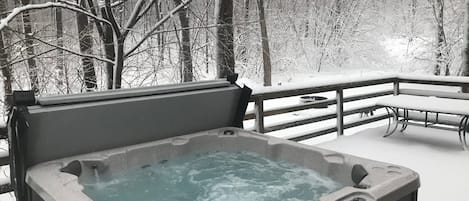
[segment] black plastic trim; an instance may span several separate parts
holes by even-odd
[[[247,107],[253,90],[246,86],[245,85],[242,89],[240,97],[238,104],[238,108],[235,115],[234,124],[233,126],[241,128],[243,128],[243,122],[246,112]]]

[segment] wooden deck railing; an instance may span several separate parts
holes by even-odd
[[[469,78],[465,77],[448,77],[426,76],[416,76],[398,75],[394,76],[371,77],[367,79],[353,79],[346,81],[340,81],[325,83],[316,83],[295,87],[273,87],[256,91],[252,95],[250,101],[254,103],[254,110],[246,113],[245,120],[255,119],[255,124],[254,129],[259,132],[264,133],[275,131],[331,119],[336,119],[336,125],[312,131],[303,135],[292,137],[287,139],[298,141],[330,133],[335,132],[339,135],[343,135],[345,129],[354,127],[388,118],[387,114],[377,115],[346,123],[344,123],[344,116],[351,115],[377,109],[381,107],[374,105],[368,105],[355,108],[344,109],[344,103],[378,97],[392,94],[396,95],[400,93],[400,83],[452,86],[463,87],[469,87]],[[264,117],[314,108],[315,106],[324,104],[337,106],[335,112],[330,112],[319,115],[265,126],[264,121]],[[323,92],[335,92],[336,97],[327,100],[310,103],[287,106],[264,110],[264,101],[272,99],[299,96]],[[343,90],[376,85],[381,84],[393,84],[392,90],[386,90],[348,96],[343,95]],[[416,95],[421,95],[436,94],[428,90],[402,90],[403,94]],[[469,95],[465,95],[448,92],[438,92],[441,96],[452,97],[467,97],[469,100]]]
[[[401,93],[400,86],[401,83],[407,83],[450,86],[465,87],[469,87],[469,78],[463,77],[444,77],[428,76],[420,77],[400,75],[398,76],[391,76],[371,77],[367,79],[362,78],[353,80],[331,82],[327,83],[316,83],[295,87],[274,87],[262,89],[255,91],[249,101],[254,103],[254,110],[246,112],[245,120],[255,119],[255,130],[262,133],[270,132],[294,127],[326,120],[336,119],[336,125],[326,127],[294,136],[289,137],[290,140],[299,141],[335,132],[339,135],[343,135],[345,129],[354,127],[388,118],[387,114],[376,115],[344,123],[344,117],[350,115],[365,112],[380,108],[375,105],[368,105],[352,108],[344,109],[344,103],[378,97],[388,95]],[[335,92],[335,98],[317,102],[280,107],[264,110],[264,101],[273,99],[298,96],[323,92]],[[336,111],[325,113],[319,115],[270,125],[266,127],[264,124],[265,117],[314,108],[316,106],[325,104],[330,105],[336,105]],[[348,96],[344,96],[344,90],[362,87],[393,83],[393,90],[385,90]],[[407,90],[402,90],[402,94],[417,95],[423,95],[436,94],[427,90]],[[13,191],[9,182],[2,183],[0,180],[0,194]],[[9,158],[8,153],[0,153],[0,165],[9,165]],[[469,99],[469,95],[452,93],[440,92],[441,96],[454,97],[460,97]],[[5,139],[7,135],[7,131],[4,126],[0,126],[0,137]]]

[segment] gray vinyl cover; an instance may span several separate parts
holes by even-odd
[[[188,84],[119,91],[114,92],[94,93],[88,95],[57,97],[38,99],[38,105],[28,106],[28,114],[23,114],[28,126],[22,129],[19,134],[23,136],[22,144],[26,147],[25,160],[25,167],[27,168],[39,163],[69,156],[87,153],[135,144],[162,139],[195,132],[233,125],[242,89],[225,81],[213,81]]]

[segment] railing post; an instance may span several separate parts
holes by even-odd
[[[397,80],[394,80],[393,85],[393,95],[399,95],[399,79],[395,79]]]
[[[260,97],[256,98],[254,107],[255,121],[255,129],[257,132],[264,133],[264,116],[263,101],[263,97]]]
[[[336,120],[337,118],[337,133],[339,136],[344,134],[344,130],[343,111],[343,90],[344,89],[340,88],[336,90],[336,102],[337,100],[336,107],[336,111],[337,115]]]

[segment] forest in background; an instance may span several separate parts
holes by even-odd
[[[0,5],[0,14],[3,26],[0,36],[0,63],[3,81],[2,94],[7,94],[14,90],[33,90],[40,96],[55,94],[79,93],[117,88],[127,88],[212,79],[222,76],[217,67],[217,48],[220,44],[218,29],[228,26],[219,23],[217,10],[230,10],[231,1],[233,8],[233,39],[234,71],[242,77],[267,85],[280,84],[275,75],[283,76],[285,80],[293,80],[296,74],[320,74],[326,72],[375,71],[408,72],[441,75],[460,75],[464,73],[462,58],[464,45],[465,2],[461,0],[303,0],[294,1],[274,0],[196,0],[192,1],[172,0],[61,0],[54,1],[40,0],[1,0]],[[18,14],[7,21],[13,12]]]

